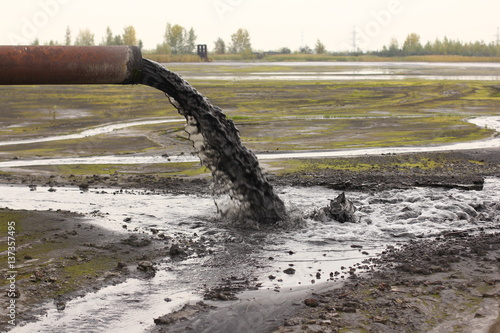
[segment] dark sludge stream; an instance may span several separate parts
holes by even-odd
[[[205,96],[201,94],[186,81],[177,74],[166,69],[158,63],[147,59],[143,59],[143,69],[141,83],[160,90],[166,94],[171,103],[186,120],[186,130],[203,165],[211,171],[213,178],[213,192],[218,211],[222,217],[228,220],[236,221],[243,226],[256,228],[259,224],[269,226],[286,225],[289,219],[283,202],[275,193],[272,187],[264,176],[255,155],[242,145],[238,132],[232,120],[228,119],[219,107],[212,105]]]

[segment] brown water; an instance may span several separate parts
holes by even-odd
[[[219,213],[225,218],[247,226],[255,227],[259,225],[282,225],[287,219],[287,215],[283,201],[276,195],[272,187],[264,176],[255,155],[242,145],[238,131],[232,121],[226,117],[219,107],[212,105],[205,96],[201,94],[186,81],[177,74],[166,69],[161,64],[143,58],[143,70],[141,83],[159,89],[167,95],[171,103],[186,120],[186,130],[203,165],[210,169],[213,177],[213,193]]]

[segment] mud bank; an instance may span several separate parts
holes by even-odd
[[[260,163],[266,174],[274,186],[320,186],[340,190],[373,191],[391,189],[401,189],[419,186],[470,189],[481,189],[485,177],[500,177],[500,148],[490,149],[421,153],[375,155],[371,156],[285,160],[267,160]],[[32,167],[6,168],[0,174],[0,184],[18,184],[46,186],[80,186],[84,188],[97,188],[150,189],[163,191],[174,194],[210,194],[211,176],[207,173],[190,176],[162,176],[155,165],[143,165],[140,173],[116,172],[112,174],[60,174],[57,168]]]
[[[2,309],[6,309],[10,300],[15,299],[16,308],[15,325],[8,324],[6,313],[2,311],[0,319],[0,331],[4,332],[38,319],[45,311],[47,303],[63,312],[68,301],[99,290],[107,286],[116,285],[130,278],[141,279],[150,279],[155,273],[154,260],[160,258],[175,258],[179,259],[188,254],[179,249],[187,241],[181,237],[168,237],[154,230],[147,234],[127,230],[123,233],[113,232],[90,223],[79,214],[65,211],[35,211],[13,210],[2,208],[0,212],[1,226],[5,228],[7,221],[15,221],[15,266],[9,270],[16,272],[15,285],[15,297],[10,299],[7,293],[2,293]],[[3,237],[0,255],[2,276],[7,273],[7,249]],[[8,290],[7,281],[2,280],[2,291]],[[191,241],[191,246],[198,247]],[[7,233],[2,230],[2,236]]]

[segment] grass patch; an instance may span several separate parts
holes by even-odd
[[[90,278],[93,278],[97,276],[101,276],[104,272],[108,271],[116,267],[117,258],[113,257],[96,257],[86,262],[78,263],[62,268],[65,275],[65,283],[57,293],[58,294],[62,294],[70,292],[78,289],[82,285],[84,281]]]
[[[397,168],[401,171],[413,172],[414,169],[429,170],[444,167],[444,162],[438,158],[432,159],[425,157],[421,157],[418,155],[409,155],[402,159],[399,157],[394,157],[386,156],[383,158],[372,157],[368,159],[364,157],[336,158],[300,159],[272,161],[266,163],[277,169],[276,173],[279,175],[290,174],[302,174],[313,173],[323,170],[350,171],[355,172],[361,172],[371,170],[380,170]]]
[[[210,173],[210,170],[203,166],[201,166],[199,162],[181,162],[177,163],[163,163],[139,165],[135,164],[93,164],[71,165],[59,165],[37,166],[29,167],[30,170],[47,171],[55,174],[80,176],[105,175],[122,175],[135,174],[139,173],[145,175],[145,174],[159,176],[188,176],[188,177],[201,175]]]
[[[15,232],[14,237],[17,241],[17,234],[22,232],[23,228],[21,222],[25,215],[30,213],[13,212],[6,210],[1,209],[0,212],[0,238],[3,238],[9,236],[8,231],[9,231],[8,227],[9,227],[8,223],[12,221],[16,222],[15,225]],[[6,251],[8,247],[7,241],[0,243],[0,252]],[[3,255],[1,258],[4,263],[8,260],[3,260],[7,257]]]

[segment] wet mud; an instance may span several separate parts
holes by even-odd
[[[125,234],[110,232],[88,224],[77,214],[62,211],[56,212],[17,211],[3,210],[2,214],[18,219],[23,227],[19,235],[24,245],[20,252],[19,305],[19,321],[25,323],[43,313],[41,305],[48,300],[63,311],[67,301],[129,278],[150,279],[156,272],[157,263],[165,258],[181,263],[194,253],[207,257],[207,265],[230,268],[222,281],[205,280],[206,287],[199,291],[204,299],[174,313],[151,317],[152,332],[183,332],[187,329],[198,332],[236,331],[247,332],[336,332],[348,330],[354,332],[449,332],[453,326],[460,332],[481,332],[498,317],[500,244],[499,234],[475,233],[452,233],[429,239],[416,240],[393,247],[355,267],[346,267],[341,273],[345,279],[292,290],[262,288],[252,271],[266,263],[248,260],[247,254],[260,245],[258,240],[243,242],[241,232],[228,232],[201,240],[150,230],[147,234],[127,229]],[[387,167],[369,172],[352,172],[348,174],[351,185],[376,194],[379,189],[410,187],[431,178],[435,186],[465,188],[476,180],[500,176],[499,150],[451,152],[438,155],[426,154],[431,159],[440,158],[446,167],[441,170],[421,170],[420,174],[393,167],[395,159],[402,163],[414,155],[362,157],[360,163],[370,159],[375,166],[386,162]],[[138,175],[113,178],[97,176],[79,178],[45,175],[12,174],[1,178],[2,182],[38,186],[50,184],[54,186],[79,185],[82,190],[112,185],[124,189],[157,188],[168,193],[206,193],[210,179],[180,179]],[[325,170],[283,175],[268,174],[271,183],[330,187],[348,171]],[[223,243],[222,255],[213,256],[212,248]],[[67,267],[87,267],[69,274]],[[329,279],[328,272],[324,272],[324,280]]]

